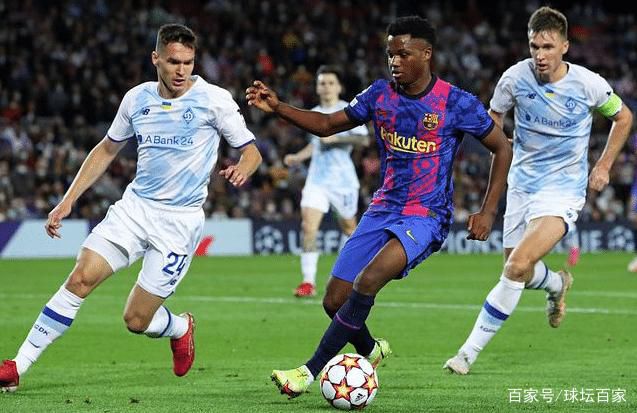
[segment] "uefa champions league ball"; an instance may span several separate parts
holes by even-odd
[[[361,409],[370,404],[376,396],[379,387],[377,374],[375,370],[368,360],[359,354],[348,353],[339,355],[330,360],[323,370],[320,376],[320,380],[321,392],[323,396],[333,407],[344,410]]]

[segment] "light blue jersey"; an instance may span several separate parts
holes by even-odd
[[[184,95],[173,99],[164,99],[158,95],[158,82],[147,82],[130,89],[124,97],[107,135],[113,141],[122,141],[135,136],[138,144],[137,174],[128,187],[138,196],[172,206],[201,207],[207,196],[207,187],[218,156],[218,147],[222,136],[235,149],[255,141],[255,137],[247,128],[238,106],[228,91],[208,83],[198,76],[193,76],[193,85]]]
[[[490,103],[491,110],[502,114],[514,107],[515,125],[514,134],[513,159],[508,179],[508,187],[530,193],[543,192],[557,194],[561,197],[584,198],[586,193],[588,170],[588,162],[587,158],[593,111],[605,105],[613,95],[612,87],[599,75],[581,66],[569,63],[567,75],[555,83],[540,83],[536,77],[533,69],[534,61],[530,58],[517,63],[504,72],[497,85]],[[620,107],[608,116],[616,115]]]
[[[360,186],[354,165],[351,159],[351,153],[353,148],[353,144],[322,144],[319,137],[314,135],[310,135],[313,148],[312,156],[306,180],[306,186],[308,184],[341,189],[356,189]],[[328,107],[316,106],[311,110],[323,113],[333,113],[343,109],[349,104],[345,101],[339,100],[334,106]],[[365,136],[369,135],[367,129],[363,124],[352,129],[338,133],[337,136],[361,135]]]

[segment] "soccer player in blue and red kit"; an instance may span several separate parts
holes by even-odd
[[[476,97],[440,79],[431,72],[430,65],[436,38],[435,30],[426,19],[415,16],[399,18],[387,28],[387,58],[393,81],[378,80],[352,100],[343,110],[330,114],[301,110],[279,101],[277,95],[261,82],[256,80],[246,91],[248,103],[266,112],[272,112],[317,136],[329,136],[372,120],[381,157],[383,182],[355,231],[343,248],[333,268],[323,303],[332,320],[312,358],[301,367],[290,370],[273,370],[272,378],[283,393],[295,397],[305,392],[326,363],[349,342],[375,366],[390,352],[387,340],[374,340],[365,323],[377,294],[390,280],[405,277],[409,271],[441,247],[448,233],[452,218],[453,183],[452,179],[453,161],[464,134],[471,134],[493,153],[490,181],[481,209],[470,217],[468,227],[469,239],[486,240],[489,235],[512,158],[511,147],[501,129],[496,126]]]

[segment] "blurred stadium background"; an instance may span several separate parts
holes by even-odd
[[[539,2],[430,1],[419,5],[404,1],[222,1],[4,1],[0,2],[0,189],[0,222],[45,217],[65,191],[89,150],[103,137],[125,92],[138,83],[157,78],[150,59],[157,29],[162,23],[178,21],[190,25],[201,38],[195,72],[231,91],[241,106],[265,159],[246,190],[235,190],[222,179],[212,179],[205,211],[209,218],[259,218],[273,221],[300,218],[299,203],[306,167],[287,169],[282,164],[283,155],[306,145],[306,134],[284,122],[246,107],[243,90],[256,78],[269,82],[285,100],[304,108],[315,105],[314,72],[320,64],[337,64],[344,73],[347,101],[376,78],[387,76],[383,42],[386,24],[397,15],[416,13],[426,16],[438,27],[440,42],[435,54],[435,70],[442,78],[473,92],[486,104],[502,71],[514,62],[527,56],[526,21]],[[605,77],[629,106],[637,110],[637,22],[629,7],[601,1],[552,2],[569,17],[571,46],[567,60],[585,65]],[[628,145],[613,169],[611,186],[600,194],[590,194],[580,221],[614,221],[627,216],[630,187],[634,174],[634,153]],[[80,199],[73,213],[74,218],[102,219],[108,206],[119,198],[135,171],[135,150],[133,141],[100,181]],[[489,161],[468,139],[456,167],[456,222],[465,222],[469,213],[476,210],[485,186]],[[361,178],[361,208],[365,207],[378,184],[378,159],[374,145],[357,149],[353,155]],[[594,125],[589,159],[596,160],[604,146],[609,123],[601,118]],[[219,166],[235,161],[238,154],[222,144]]]

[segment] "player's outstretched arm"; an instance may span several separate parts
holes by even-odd
[[[46,233],[52,238],[61,238],[59,230],[62,226],[61,221],[69,215],[75,202],[104,172],[118,153],[125,145],[127,141],[119,142],[113,141],[106,136],[102,141],[95,146],[88,155],[82,164],[72,183],[66,192],[60,203],[49,213],[45,228]]]
[[[494,219],[497,213],[498,202],[506,184],[508,173],[512,159],[512,149],[503,131],[496,125],[488,135],[482,140],[482,144],[494,155],[492,161],[487,190],[480,211],[470,216],[468,223],[468,229],[469,233],[466,239],[486,240],[490,234]]]
[[[225,177],[233,186],[238,187],[242,186],[257,169],[262,161],[262,157],[254,142],[241,148],[241,156],[238,163],[220,171],[219,174]]]
[[[631,129],[633,121],[633,116],[631,112],[624,103],[621,109],[616,115],[612,117],[613,122],[611,127],[606,145],[600,158],[592,169],[589,178],[589,186],[596,191],[600,191],[604,189],[609,182],[610,169],[619,154],[627,139]]]
[[[283,159],[283,163],[287,166],[294,166],[299,164],[312,157],[313,145],[310,143],[298,152],[285,155]]]
[[[322,138],[321,139],[321,143],[329,145],[340,144],[350,144],[359,145],[365,147],[369,146],[370,140],[369,135],[355,134],[350,134],[345,136],[337,135],[332,135]]]
[[[252,85],[246,89],[246,99],[249,105],[254,106],[267,113],[274,113],[295,125],[309,132],[321,137],[329,136],[339,132],[353,128],[355,124],[351,122],[343,110],[329,114],[324,114],[319,112],[300,109],[280,101],[276,93],[261,81],[255,80]]]

